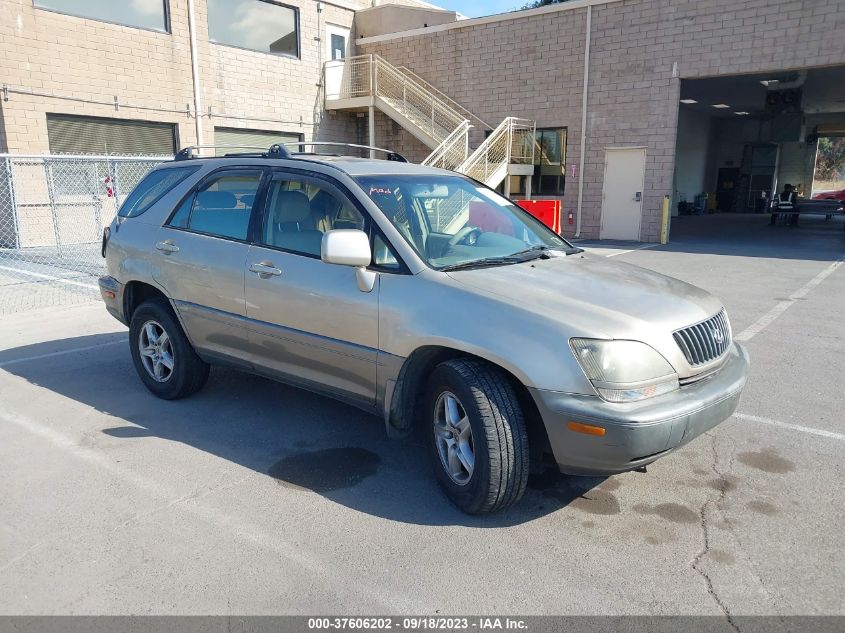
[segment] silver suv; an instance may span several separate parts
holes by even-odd
[[[385,160],[291,153],[278,145],[264,153],[195,159],[189,151],[150,172],[128,197],[102,239],[109,272],[99,282],[108,311],[130,328],[130,351],[141,381],[156,395],[167,400],[189,396],[205,384],[211,364],[221,364],[277,379],[351,403],[383,417],[389,436],[402,437],[420,427],[428,438],[435,474],[447,496],[467,513],[487,513],[510,506],[523,496],[530,466],[550,458],[564,474],[606,475],[642,468],[728,418],[736,408],[748,371],[747,351],[732,341],[729,321],[720,300],[699,288],[644,269],[585,254],[498,193],[457,173],[407,163],[393,153]]]

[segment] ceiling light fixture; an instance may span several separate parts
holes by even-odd
[[[726,109],[730,107],[729,105],[722,103],[718,103],[720,104],[714,104],[713,107],[719,109]]]
[[[742,116],[749,115],[750,113],[746,111],[736,111],[735,114],[738,115]]]
[[[698,101],[694,99],[688,98],[684,98],[686,99],[680,99],[680,102],[686,104],[694,104],[698,103]]]
[[[763,86],[768,87],[773,84],[775,84],[779,83],[779,79],[770,79],[768,80],[761,80],[760,82]]]

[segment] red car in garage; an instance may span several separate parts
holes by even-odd
[[[845,189],[839,189],[841,190],[828,191],[816,194],[811,199],[818,200],[837,200],[845,202]]]

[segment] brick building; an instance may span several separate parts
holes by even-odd
[[[845,135],[845,6],[841,0],[574,0],[542,8],[467,20],[417,0],[372,8],[367,0],[139,0],[120,4],[116,16],[99,0],[0,0],[0,150],[16,153],[157,153],[199,143],[266,145],[275,140],[320,139],[376,143],[424,160],[435,144],[422,142],[403,118],[373,107],[326,107],[323,69],[326,61],[345,56],[346,74],[354,56],[374,54],[416,76],[440,100],[453,102],[472,125],[470,151],[506,116],[534,120],[543,157],[530,179],[515,173],[506,180],[510,194],[563,199],[564,218],[571,212],[576,221],[563,227],[566,234],[650,241],[658,239],[664,196],[669,196],[673,210],[686,199],[691,207],[705,191],[722,212],[754,209],[757,199],[787,180],[811,188],[817,137]]]
[[[781,159],[775,169],[761,178],[770,188],[780,182],[811,184],[816,133],[845,133],[845,4],[840,0],[575,0],[543,8],[358,39],[358,53],[376,53],[393,62],[404,63],[476,115],[494,125],[504,116],[513,115],[535,120],[538,128],[566,130],[564,209],[578,211],[578,181],[582,173],[581,234],[586,237],[620,237],[653,241],[658,238],[663,195],[671,196],[673,209],[680,197],[717,191],[719,169],[757,170],[746,154],[756,147],[775,146]],[[602,199],[613,193],[604,186],[609,148],[645,148],[641,221],[614,230],[621,220],[607,214],[602,228]],[[381,117],[378,142],[416,154],[419,143],[404,130]],[[767,88],[777,88],[778,80],[782,88],[792,86],[804,100],[801,108],[766,108]],[[745,210],[750,196],[766,188],[751,182],[756,174],[738,174],[737,187],[746,182],[743,198],[724,210]],[[582,120],[586,121],[583,162],[581,158]],[[698,103],[679,103],[693,93]],[[583,90],[585,75],[589,84],[585,101]],[[590,58],[585,74],[585,50]]]

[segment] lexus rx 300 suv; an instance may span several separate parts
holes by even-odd
[[[552,460],[564,474],[607,475],[644,467],[728,418],[736,408],[749,369],[747,352],[732,340],[728,315],[719,299],[698,288],[651,271],[582,252],[494,190],[456,173],[393,160],[288,153],[283,147],[261,154],[195,159],[188,151],[151,171],[126,199],[102,240],[108,273],[99,282],[108,311],[130,328],[130,351],[140,379],[153,394],[165,399],[185,398],[203,387],[213,363],[239,368],[340,399],[382,416],[389,436],[402,437],[419,427],[428,439],[435,474],[447,496],[467,513],[488,513],[512,505],[523,496],[531,464]]]

